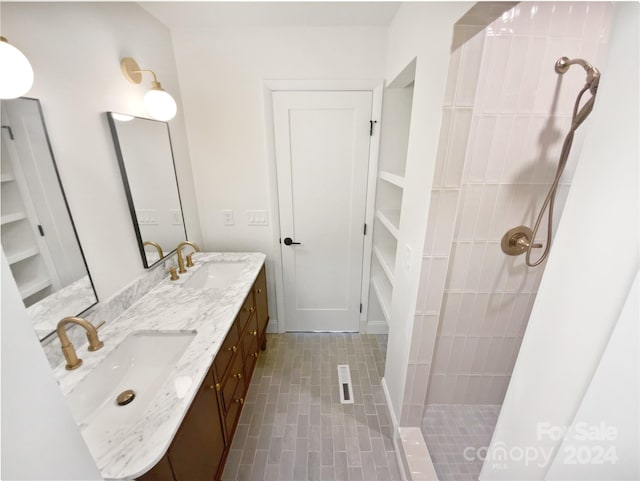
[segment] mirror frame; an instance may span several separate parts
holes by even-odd
[[[144,241],[142,237],[129,181],[127,174],[122,148],[113,115],[124,115],[138,119],[161,123],[166,126],[173,171],[177,191],[181,217],[185,241],[188,237],[184,217],[184,213],[175,164],[175,159],[169,125],[167,122],[110,111],[105,113],[108,120],[111,133],[121,174],[125,192],[132,221],[143,265],[146,269],[154,267],[165,261],[165,260],[176,252],[176,246],[165,254],[164,257],[149,265],[144,247]]]
[[[35,102],[39,113],[44,135],[50,157],[63,201],[67,211],[75,239],[77,243],[80,254],[95,297],[95,302],[80,312],[72,314],[74,316],[80,316],[84,314],[99,303],[99,298],[95,286],[77,230],[76,226],[62,182],[60,174],[55,157],[46,123],[41,101],[37,98],[23,96],[18,98],[21,99]],[[56,334],[56,330],[54,329],[42,338],[38,337],[41,343],[49,342]],[[15,99],[2,99],[9,101]]]

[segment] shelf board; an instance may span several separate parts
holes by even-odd
[[[391,234],[398,240],[399,234],[400,209],[383,209],[376,212],[376,216]]]
[[[14,264],[25,259],[38,255],[40,253],[36,247],[30,247],[21,251],[10,254],[7,255],[7,260],[10,265]]]
[[[23,300],[30,296],[50,286],[51,284],[50,280],[45,278],[46,279],[38,279],[34,280],[22,285],[18,285],[18,289]]]
[[[387,285],[385,280],[381,277],[374,277],[372,280],[372,284],[379,303],[384,316],[388,324],[390,324],[390,320],[392,289]]]
[[[15,180],[15,176],[11,173],[3,173],[1,174],[0,175],[0,182],[7,182]]]
[[[0,217],[0,224],[3,225],[13,222],[21,220],[26,218],[26,214],[23,212],[18,212],[16,213],[15,213],[4,215]]]
[[[374,246],[374,253],[379,262],[392,287],[394,284],[395,250],[395,247],[380,246]]]
[[[404,190],[405,184],[405,177],[389,171],[379,171],[379,178],[400,188]]]

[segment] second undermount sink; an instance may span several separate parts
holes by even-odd
[[[207,262],[188,279],[184,282],[183,287],[190,288],[224,288],[236,281],[247,267],[247,263],[243,262]]]
[[[82,429],[90,433],[96,430],[134,423],[138,421],[197,333],[196,331],[137,331],[130,334],[67,395],[67,400],[73,416]],[[127,395],[120,397],[129,401],[124,405],[119,405],[117,399],[119,395],[128,390],[133,391],[133,396]]]

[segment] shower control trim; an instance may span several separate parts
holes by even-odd
[[[532,239],[532,232],[530,228],[526,226],[518,226],[507,231],[503,237],[501,243],[502,250],[505,254],[513,256],[524,254],[528,249]],[[536,243],[531,246],[533,248],[541,248],[543,244]]]

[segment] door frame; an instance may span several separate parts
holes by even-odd
[[[265,114],[265,136],[267,155],[267,165],[270,199],[269,220],[271,224],[272,248],[271,247],[272,271],[271,279],[275,282],[276,306],[276,315],[272,317],[272,322],[277,319],[277,332],[282,333],[286,332],[286,322],[284,305],[284,288],[282,260],[279,240],[281,237],[276,163],[275,138],[272,93],[279,91],[368,91],[372,93],[372,120],[376,121],[370,141],[365,210],[365,222],[367,226],[367,234],[364,238],[363,263],[361,285],[361,293],[362,311],[359,318],[359,333],[366,333],[366,325],[369,291],[369,284],[372,250],[372,241],[377,173],[380,138],[381,115],[384,80],[380,79],[309,80],[265,79],[263,83],[263,94]]]

